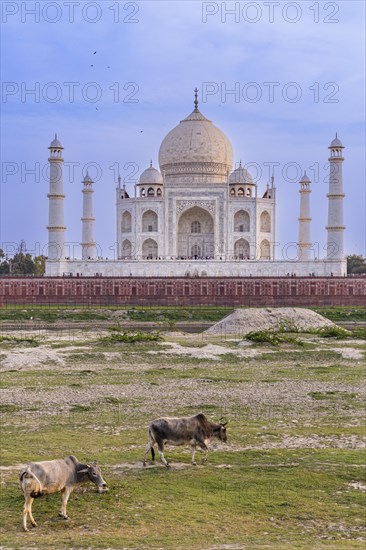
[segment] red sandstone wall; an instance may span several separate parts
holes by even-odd
[[[241,306],[277,306],[366,305],[366,278],[358,277],[350,277],[311,278],[305,277],[257,278],[248,277],[206,278],[148,278],[92,277],[88,278],[66,277],[0,277],[0,306],[11,304],[59,304],[82,305],[214,305]]]

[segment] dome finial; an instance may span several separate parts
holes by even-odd
[[[152,160],[150,160],[150,169],[152,166]]]
[[[195,107],[194,111],[197,112],[198,112],[198,91],[197,86],[194,91],[195,93],[195,98],[194,103]]]

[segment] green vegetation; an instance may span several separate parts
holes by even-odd
[[[304,345],[302,341],[296,338],[284,333],[280,331],[275,331],[264,330],[260,331],[254,331],[247,334],[245,338],[253,342],[258,343],[269,343],[273,345],[278,345],[281,343],[288,343],[300,345]]]
[[[356,255],[355,254],[347,256],[347,273],[350,274],[366,274],[366,258],[365,258],[361,255]]]
[[[16,345],[22,344],[27,345],[25,344],[32,346],[32,347],[36,347],[40,345],[39,341],[36,338],[32,337],[24,337],[4,336],[0,336],[0,343],[6,343]]]
[[[268,343],[275,346],[279,345],[281,343],[288,343],[302,346],[306,344],[304,341],[289,334],[288,331],[299,335],[299,331],[293,326],[283,323],[279,330],[267,330],[255,331],[248,333],[245,337],[246,339],[256,343]],[[307,334],[313,334],[322,338],[330,338],[343,339],[355,335],[354,333],[337,326],[332,327],[326,327],[319,329],[306,331]]]
[[[309,308],[323,316],[334,322],[366,322],[366,307],[359,306],[357,307],[343,307],[334,306],[330,307],[317,307]]]
[[[26,252],[25,242],[21,241],[18,247],[18,251],[13,257],[9,258],[5,256],[4,251],[0,248],[0,275],[31,275],[42,276],[45,272],[45,265],[46,257],[42,255],[33,258],[31,254]]]
[[[99,341],[102,343],[132,343],[155,342],[163,340],[161,336],[158,332],[153,332],[149,333],[138,331],[125,331],[120,333],[114,332],[109,336],[100,338]]]
[[[27,320],[51,322],[60,321],[112,321],[119,331],[119,321],[152,322],[169,327],[174,327],[176,322],[216,322],[233,312],[234,308],[228,307],[173,306],[145,307],[139,306],[128,308],[121,306],[76,306],[72,307],[67,305],[11,305],[0,308],[0,320],[7,321],[18,321]],[[335,322],[359,322],[366,321],[366,307],[326,307],[308,308]],[[295,332],[288,323],[284,323],[283,330],[289,332]]]
[[[314,333],[318,335],[323,338],[332,338],[343,339],[348,337],[352,335],[352,333],[340,327],[336,326],[332,327],[326,327],[316,330]]]
[[[174,327],[174,323],[179,322],[215,322],[232,313],[233,308],[223,307],[177,307],[173,306],[159,307],[134,307],[130,309],[122,306],[95,306],[91,307],[81,306],[65,306],[47,305],[43,306],[21,305],[13,305],[0,308],[0,320],[13,321],[18,321],[27,320],[53,322],[58,321],[112,321],[119,330],[118,320],[124,321],[143,322],[154,322],[162,325]]]

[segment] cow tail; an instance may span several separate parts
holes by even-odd
[[[152,461],[156,460],[155,459],[155,451],[153,445],[152,445],[150,450],[151,450]],[[154,444],[155,440],[152,433],[150,426],[148,432],[149,433],[149,437]]]
[[[38,498],[42,496],[43,496],[43,494],[41,490],[41,483],[37,476],[30,470],[30,468],[25,469],[20,475],[20,479],[21,487],[24,477],[28,478],[30,477],[34,479],[38,485],[38,491],[32,491],[29,495],[33,498]]]

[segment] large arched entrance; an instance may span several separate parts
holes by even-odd
[[[180,217],[178,223],[177,253],[180,258],[210,258],[214,256],[214,244],[215,240],[214,231],[214,221],[210,213],[198,206],[194,206],[183,213]]]

